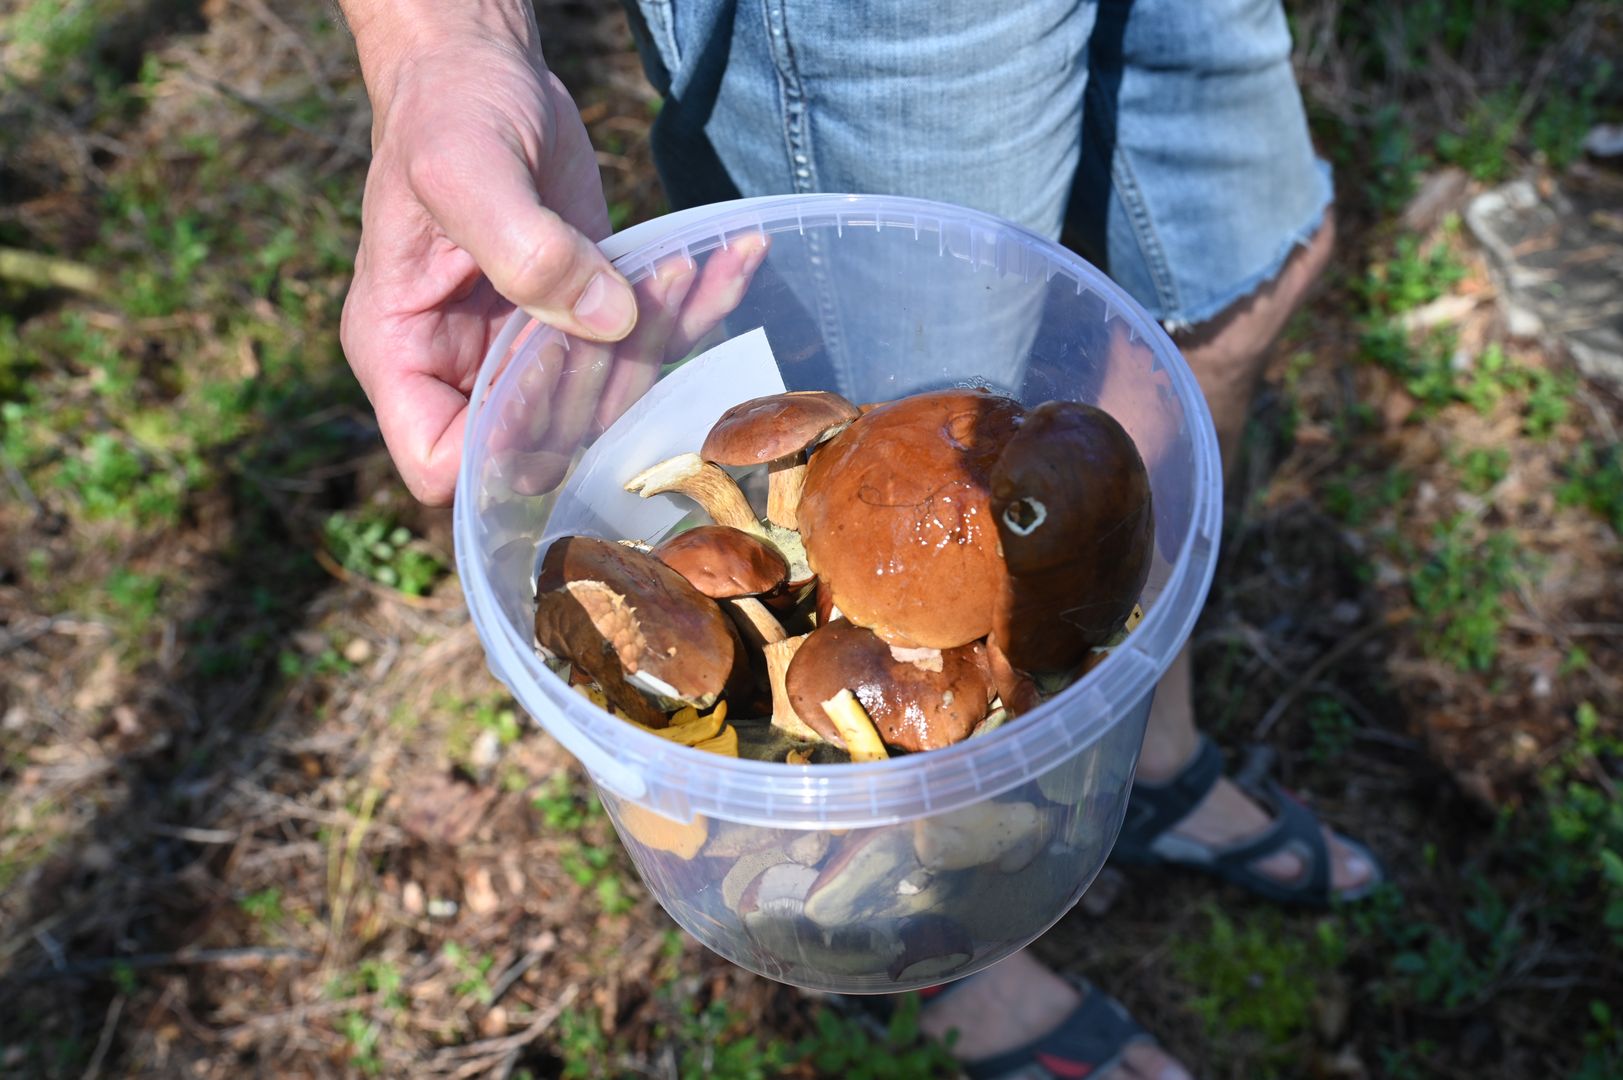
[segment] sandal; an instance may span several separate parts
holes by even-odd
[[[1106,1073],[1121,1062],[1128,1047],[1137,1043],[1155,1043],[1154,1037],[1128,1013],[1123,1004],[1078,976],[1065,976],[1083,997],[1080,1003],[1055,1029],[1014,1050],[959,1066],[968,1080],[994,1080],[1015,1076],[1023,1080],[1077,1080]]]
[[[1134,781],[1124,824],[1110,859],[1124,865],[1180,865],[1202,870],[1275,902],[1323,907],[1367,898],[1386,879],[1380,863],[1366,846],[1338,834],[1338,838],[1372,867],[1366,883],[1332,894],[1330,855],[1320,821],[1299,798],[1266,775],[1274,759],[1271,751],[1257,747],[1234,779],[1237,785],[1274,817],[1271,825],[1256,837],[1217,847],[1173,833],[1172,829],[1199,805],[1224,773],[1223,756],[1215,743],[1203,735],[1196,754],[1178,775],[1160,783]],[[1255,869],[1255,862],[1281,851],[1296,852],[1307,870],[1289,882]]]
[[[1062,976],[1081,994],[1081,1002],[1056,1028],[1015,1049],[974,1062],[959,1062],[961,1073],[970,1080],[1002,1080],[1018,1076],[1019,1080],[1072,1080],[1099,1075],[1119,1064],[1128,1048],[1137,1043],[1155,1044],[1154,1036],[1134,1019],[1120,1002],[1077,975]],[[900,994],[843,999],[877,1022],[887,1022],[894,1013]],[[956,982],[927,988],[917,992],[925,1006],[972,980],[972,976]]]

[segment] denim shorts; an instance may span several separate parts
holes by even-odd
[[[1329,169],[1314,153],[1290,61],[1291,39],[1279,0],[921,0],[911,3],[865,3],[837,0],[636,0],[631,18],[647,73],[665,99],[652,134],[657,167],[671,202],[678,208],[751,195],[821,192],[907,195],[951,202],[997,214],[1050,238],[1061,238],[1107,272],[1170,330],[1213,318],[1276,275],[1291,252],[1315,233],[1333,197]]]

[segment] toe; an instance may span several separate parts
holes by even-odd
[[[1104,1075],[1102,1080],[1191,1080],[1191,1075],[1178,1061],[1156,1045],[1148,1043],[1136,1043],[1125,1050],[1121,1063],[1117,1067]]]
[[[1337,893],[1344,893],[1367,886],[1375,876],[1375,867],[1363,853],[1326,828],[1325,833],[1331,857],[1332,872],[1331,876],[1332,888]]]

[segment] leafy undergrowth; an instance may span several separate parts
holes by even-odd
[[[491,680],[459,597],[445,515],[414,506],[396,480],[335,342],[358,224],[368,120],[346,37],[315,0],[279,5],[19,1],[0,15],[0,246],[52,257],[47,277],[0,279],[0,1074],[25,1076],[932,1076],[951,1072],[905,1008],[883,1038],[810,997],[732,968],[679,933],[635,878],[582,774]],[[1621,403],[1544,343],[1507,334],[1492,279],[1457,216],[1464,194],[1404,217],[1448,165],[1479,186],[1528,169],[1542,183],[1617,185],[1576,149],[1592,121],[1617,117],[1615,14],[1588,3],[1481,5],[1438,0],[1401,6],[1290,5],[1316,132],[1338,167],[1343,239],[1325,289],[1289,330],[1255,411],[1212,601],[1194,638],[1203,720],[1226,746],[1268,741],[1285,780],[1383,857],[1390,880],[1371,901],[1324,914],[1281,911],[1183,874],[1113,872],[1036,947],[1043,957],[1116,993],[1179,1056],[1209,1076],[1608,1077],[1623,1073],[1623,799],[1623,643]],[[618,225],[662,212],[646,142],[654,107],[617,11],[544,3],[553,59],[584,105]]]

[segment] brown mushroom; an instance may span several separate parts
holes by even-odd
[[[787,562],[775,547],[758,536],[734,527],[719,525],[701,525],[669,537],[651,549],[653,555],[678,572],[705,595],[717,599],[757,596],[774,592],[785,584],[789,570]]]
[[[903,950],[902,955],[893,961],[888,971],[892,979],[898,982],[922,979],[943,979],[962,968],[973,958],[974,948],[970,935],[961,923],[944,915],[928,913],[904,919],[897,930]]]
[[[1040,690],[1035,680],[1027,673],[1016,670],[1004,654],[995,638],[986,641],[986,653],[989,675],[996,689],[1003,706],[1013,715],[1017,716],[1035,709],[1041,702]]]
[[[568,536],[556,540],[547,550],[538,576],[535,628],[538,643],[553,654],[566,659],[592,678],[612,703],[637,722],[654,728],[668,724],[667,711],[687,705],[707,710],[747,665],[738,663],[743,650],[735,628],[719,606],[658,559],[613,542],[590,537]]]
[[[702,459],[721,465],[740,467],[767,464],[769,483],[766,519],[787,529],[797,529],[796,510],[801,497],[806,451],[860,414],[856,406],[837,394],[825,391],[797,391],[757,398],[729,408],[713,425],[700,451]]]
[[[844,745],[821,704],[848,688],[859,701],[886,745],[909,751],[936,749],[961,740],[985,716],[994,693],[980,643],[950,650],[901,650],[886,644],[870,631],[840,618],[813,631],[800,645],[788,668],[784,686],[797,716],[826,739]]]
[[[989,478],[1004,445],[1020,423],[1023,411],[1017,401],[983,392],[951,390],[916,395],[873,408],[818,450],[809,463],[798,517],[810,568],[831,590],[832,601],[846,617],[896,645],[950,649],[984,638],[990,628],[1002,574],[997,532],[989,502]]]
[[[1122,627],[1145,585],[1152,553],[1154,524],[1148,473],[1132,439],[1115,419],[1100,409],[1079,402],[1051,401],[1034,408],[1006,444],[991,473],[991,506],[1007,574],[994,611],[993,636],[1014,669],[1032,673],[1073,669]]]

